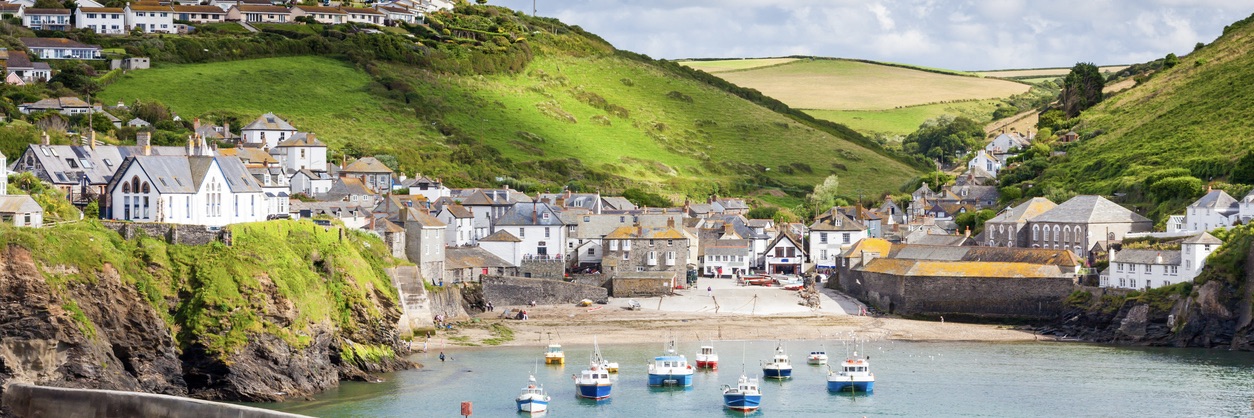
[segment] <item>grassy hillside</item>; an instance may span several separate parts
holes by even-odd
[[[761,58],[759,59],[743,59],[721,60],[703,60],[681,61],[679,63],[686,66],[713,74],[723,72],[750,69],[789,63],[797,60],[800,58]]]
[[[402,51],[411,40],[388,33],[350,36],[327,29],[322,37],[347,37],[344,43],[377,50],[371,59],[348,49],[343,56],[316,57],[302,52],[313,48],[308,34],[288,29],[280,34],[305,40],[283,45],[297,56],[190,64],[157,63],[154,69],[130,73],[98,95],[104,102],[150,100],[166,103],[183,117],[229,114],[246,121],[270,110],[330,144],[333,155],[397,155],[402,172],[442,176],[453,186],[489,186],[504,182],[527,189],[594,188],[610,192],[641,186],[657,188],[659,192],[698,197],[711,193],[751,194],[763,189],[780,189],[798,197],[831,173],[866,193],[895,190],[919,171],[847,128],[822,123],[752,93],[705,80],[688,69],[618,51],[594,36],[550,19],[537,19],[491,7],[464,7],[454,14],[435,14],[432,27],[455,35],[441,37],[425,27],[410,28],[414,33],[435,38],[422,43],[438,49],[420,55]],[[496,36],[513,27],[526,36]]]
[[[1181,58],[1175,67],[1160,71],[1141,84],[1112,97],[1085,112],[1076,120],[1069,122],[1084,140],[1064,148],[1066,157],[1056,157],[1043,167],[1043,175],[1029,181],[1037,183],[1032,189],[1066,189],[1079,193],[1126,193],[1129,201],[1162,206],[1148,210],[1160,218],[1176,210],[1201,193],[1201,188],[1165,195],[1152,193],[1152,182],[1168,174],[1172,177],[1191,176],[1204,182],[1225,180],[1238,172],[1238,161],[1254,148],[1254,127],[1249,118],[1254,108],[1254,29],[1246,20],[1230,26],[1215,42]],[[1162,172],[1168,169],[1184,169],[1173,172]]]
[[[818,118],[840,123],[860,132],[883,133],[894,135],[905,135],[915,131],[923,121],[936,118],[943,115],[965,116],[975,120],[988,120],[993,112],[1000,105],[1001,100],[972,100],[947,103],[919,105],[880,110],[806,110],[806,112]]]

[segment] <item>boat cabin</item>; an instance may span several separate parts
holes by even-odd
[[[862,360],[846,360],[842,366],[842,373],[848,374],[853,373],[865,373],[869,372],[869,366],[866,361]]]
[[[702,346],[699,353],[702,355],[706,355],[706,356],[714,354],[714,347],[710,346]]]

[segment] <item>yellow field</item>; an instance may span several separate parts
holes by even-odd
[[[680,61],[679,64],[704,71],[711,74],[730,71],[742,70],[784,64],[799,60],[796,58],[763,58],[761,59],[743,59],[729,60],[707,61]]]
[[[799,60],[780,65],[719,73],[720,77],[743,87],[756,89],[795,108],[826,110],[876,110],[946,101],[998,98],[1025,92],[1029,89],[1028,85],[1002,80],[941,74],[913,69],[854,61],[853,60]]]
[[[976,74],[987,77],[998,77],[1002,78],[1019,77],[1064,77],[1070,72],[1070,68],[1048,68],[1046,69],[1003,70],[977,72]],[[1123,66],[1109,66],[1099,67],[1099,71],[1103,73],[1113,73],[1129,67],[1125,65]]]

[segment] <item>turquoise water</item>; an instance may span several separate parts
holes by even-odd
[[[896,416],[956,416],[1001,417],[1071,416],[1088,417],[1130,416],[1141,417],[1254,416],[1254,355],[1214,350],[1186,349],[1139,349],[1063,343],[967,343],[869,342],[864,345],[877,379],[873,395],[830,394],[825,390],[826,367],[805,365],[805,354],[824,347],[834,362],[843,359],[847,347],[840,342],[794,341],[785,344],[794,364],[794,378],[785,382],[763,381],[763,407],[751,416],[765,417]],[[338,389],[319,395],[316,400],[260,406],[320,417],[458,417],[461,401],[473,401],[475,417],[517,417],[513,400],[539,360],[537,378],[553,398],[547,417],[715,417],[743,415],[721,409],[721,385],[734,384],[741,371],[742,351],[748,375],[761,376],[760,361],[770,357],[775,341],[737,342],[714,342],[720,356],[720,370],[713,372],[698,371],[691,389],[647,388],[646,364],[652,356],[661,354],[661,344],[601,344],[602,353],[611,361],[619,362],[621,370],[609,401],[596,402],[575,398],[571,376],[586,366],[591,346],[566,346],[567,365],[547,367],[540,361],[544,347],[464,348],[444,350],[452,360],[440,363],[435,352],[414,356],[426,368],[389,374],[382,383],[345,383]],[[699,343],[680,344],[679,351],[692,361]]]

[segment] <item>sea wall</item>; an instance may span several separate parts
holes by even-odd
[[[103,221],[101,223],[105,228],[115,231],[127,240],[133,240],[140,232],[150,237],[161,238],[172,244],[193,245],[205,245],[218,240],[230,244],[230,232],[226,229],[210,230],[203,226],[197,225],[168,224],[164,223],[147,223]]]
[[[608,301],[608,290],[602,287],[566,282],[558,280],[500,276],[484,276],[482,279],[483,293],[486,300],[492,302],[494,306],[523,305],[534,301],[540,304],[572,304],[584,299],[590,299],[598,303]]]
[[[402,310],[402,314],[398,326],[398,332],[402,335],[413,335],[434,329],[432,305],[432,301],[424,286],[424,281],[417,266],[400,266],[389,269],[387,272],[398,292]]]
[[[38,386],[23,384],[10,384],[3,393],[3,406],[12,416],[20,418],[33,417],[70,417],[93,418],[128,417],[164,418],[187,417],[212,418],[299,418],[304,416],[250,407],[166,395],[106,390],[76,389]]]
[[[837,280],[829,281],[829,287],[837,288],[884,312],[910,316],[938,316],[949,315],[954,318],[1053,318],[1063,312],[1065,299],[1076,287],[1070,278],[1019,278],[906,276],[851,270],[842,270]]]
[[[524,259],[519,267],[519,272],[523,277],[538,278],[559,279],[563,278],[565,264],[559,259],[540,259]]]

